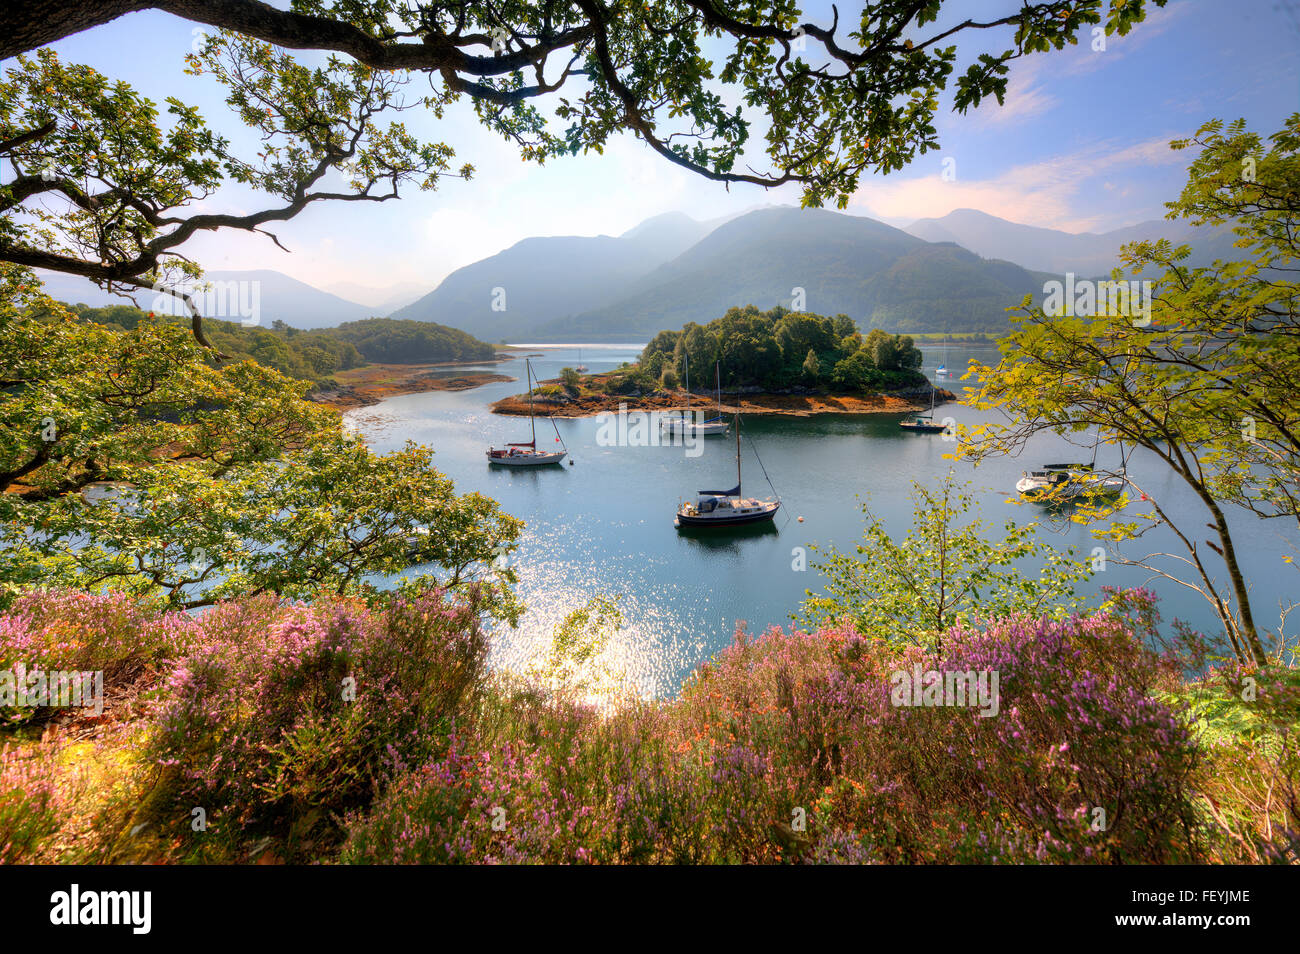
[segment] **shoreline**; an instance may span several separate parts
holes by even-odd
[[[435,371],[452,367],[481,365],[512,360],[514,356],[497,353],[493,358],[469,361],[453,361],[404,365],[375,363],[333,375],[338,386],[309,394],[308,400],[343,411],[377,404],[390,397],[405,394],[469,390],[489,383],[516,381],[514,376],[494,372],[478,371],[462,375],[440,376]]]
[[[721,414],[741,413],[753,415],[761,414],[806,417],[823,414],[912,413],[929,410],[928,393],[908,392],[884,392],[871,395],[851,394],[783,394],[723,395]],[[560,401],[554,398],[533,396],[534,409],[557,418],[581,418],[622,411],[672,411],[685,409],[687,392],[679,390],[638,396],[620,395],[587,396]],[[505,416],[528,416],[527,395],[515,395],[498,400],[490,405],[491,412]],[[693,408],[713,412],[718,406],[705,395],[692,394]],[[956,395],[944,388],[935,388],[936,407],[956,400]]]

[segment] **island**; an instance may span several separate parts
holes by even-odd
[[[559,378],[540,382],[531,399],[554,417],[581,417],[628,409],[648,411],[681,409],[689,404],[727,413],[808,415],[821,414],[906,413],[955,400],[953,392],[933,386],[919,370],[923,356],[910,337],[874,329],[864,336],[846,314],[829,317],[777,307],[764,312],[752,305],[730,308],[724,316],[705,325],[691,322],[681,329],[661,331],[645,347],[637,361],[608,372],[585,375],[566,367]],[[492,412],[505,415],[528,415],[529,396],[521,393],[492,403]]]

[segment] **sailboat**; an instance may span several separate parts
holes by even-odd
[[[528,383],[529,414],[531,438],[530,442],[517,442],[508,444],[504,450],[490,447],[486,454],[490,465],[519,466],[532,466],[561,463],[567,454],[567,447],[561,452],[549,452],[539,451],[536,446],[535,420],[533,406],[533,383],[530,360],[526,358],[526,370]],[[556,441],[564,445],[553,419],[551,420],[556,432]]]
[[[574,369],[579,372],[586,372],[590,369],[582,363],[581,348],[578,348],[578,362]]]
[[[1024,472],[1015,487],[1022,498],[1036,503],[1059,504],[1078,500],[1093,501],[1114,499],[1123,494],[1129,485],[1126,473],[1126,462],[1122,443],[1120,468],[1116,473],[1096,472],[1097,446],[1100,440],[1100,428],[1093,446],[1092,463],[1066,463],[1048,464],[1037,470]]]
[[[905,430],[918,433],[939,433],[946,430],[946,425],[934,422],[934,409],[937,390],[932,384],[931,399],[931,406],[929,415],[916,415],[913,419],[900,421],[899,426]]]
[[[702,422],[693,421],[690,416],[689,357],[684,353],[687,406],[680,417],[666,417],[661,420],[661,427],[669,431],[706,436],[726,434],[729,424],[721,415],[720,388],[720,361],[716,368],[717,385],[718,417]]]
[[[687,502],[679,504],[674,524],[677,528],[709,526],[731,526],[772,520],[780,506],[780,500],[749,498],[742,497],[740,431],[738,413],[735,417],[737,481],[736,487],[726,490],[699,490],[697,502]]]
[[[948,348],[948,336],[945,332],[944,351],[944,357],[936,371],[936,376],[948,376],[950,373],[946,367],[946,360]]]

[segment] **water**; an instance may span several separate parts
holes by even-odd
[[[953,468],[960,479],[971,481],[985,520],[999,527],[1008,518],[1024,523],[1045,517],[1039,509],[1007,502],[1022,471],[1048,461],[1090,459],[1092,450],[1049,435],[1036,439],[1022,457],[973,466],[943,459],[953,446],[938,436],[901,432],[896,414],[811,417],[749,416],[744,426],[785,505],[772,526],[682,534],[672,526],[677,504],[700,488],[734,484],[734,436],[706,439],[702,455],[689,458],[681,447],[598,447],[596,417],[555,421],[575,464],[536,468],[489,468],[483,455],[487,446],[528,439],[528,420],[490,414],[492,401],[523,391],[523,357],[506,363],[447,369],[449,375],[474,370],[499,371],[519,378],[466,391],[401,395],[346,415],[375,451],[392,450],[411,440],[434,448],[436,465],[455,480],[458,491],[487,493],[527,525],[515,558],[527,614],[518,629],[497,633],[494,661],[520,667],[547,643],[554,624],[594,595],[619,595],[626,623],[611,654],[646,694],[672,695],[695,666],[730,642],[740,620],[753,632],[788,623],[807,590],[821,588],[816,570],[794,571],[794,548],[814,544],[852,548],[864,527],[859,503],[866,500],[894,534],[904,534],[911,519],[911,480],[933,483]],[[1294,567],[1281,559],[1300,550],[1300,540],[1278,520],[1264,521],[1244,513],[1234,517],[1259,624],[1276,630],[1279,601],[1300,598]],[[1214,619],[1198,593],[1113,562],[1087,586],[1150,584],[1162,598],[1162,613],[1210,630]],[[1197,534],[1206,521],[1188,490],[1155,459],[1140,453],[1129,461],[1129,474]],[[959,372],[971,357],[988,362],[996,353],[990,346],[953,345],[927,348],[924,370],[932,379],[939,363]],[[547,380],[578,361],[575,346],[528,346],[536,376]],[[583,344],[582,361],[595,373],[635,359],[641,346]],[[1096,545],[1084,527],[1052,524],[1047,541],[1059,548],[1073,546],[1084,556]],[[764,497],[770,493],[747,438],[743,447],[745,493]],[[1157,532],[1141,541],[1141,552],[1177,551],[1171,534]],[[974,424],[982,415],[968,408],[946,404],[935,415]],[[538,448],[557,447],[550,422],[537,419]],[[1118,450],[1102,447],[1098,466],[1116,466]],[[960,394],[956,376],[938,382]]]

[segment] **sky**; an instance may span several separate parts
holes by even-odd
[[[1124,37],[1107,37],[1104,51],[1093,50],[1085,37],[1077,47],[1013,61],[1005,106],[989,101],[963,116],[944,107],[936,122],[941,146],[896,174],[864,178],[847,211],[899,225],[972,207],[1012,221],[1074,232],[1101,232],[1160,217],[1182,186],[1189,154],[1170,151],[1168,141],[1190,135],[1207,119],[1244,117],[1252,130],[1268,135],[1300,106],[1300,0],[1173,0]],[[383,203],[319,203],[274,230],[287,253],[264,237],[232,232],[204,235],[185,248],[206,270],[270,269],[374,305],[399,290],[429,290],[453,270],[537,235],[618,235],[653,215],[677,210],[704,221],[767,204],[798,204],[800,191],[792,185],[772,190],[711,182],[665,161],[629,134],[619,137],[602,153],[551,160],[542,166],[521,161],[515,148],[480,126],[467,103],[452,107],[441,121],[413,110],[401,116],[414,134],[455,148],[453,167],[469,161],[478,169],[473,180],[445,179],[434,193],[409,189],[400,200]],[[63,60],[88,64],[159,102],[171,94],[200,109],[210,125],[239,143],[241,130],[215,81],[181,72],[199,27],[168,14],[144,10],[54,44]],[[210,197],[197,209],[244,213],[264,206],[264,197],[233,187]],[[1018,0],[952,0],[945,18],[1002,16],[1019,6]],[[959,70],[980,51],[1005,48],[1009,34],[984,31],[967,41],[958,35]],[[829,2],[804,4],[805,19],[830,24]],[[809,42],[806,57],[816,63],[817,44]]]

